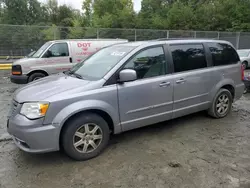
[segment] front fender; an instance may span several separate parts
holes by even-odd
[[[118,133],[121,132],[121,128],[119,120],[119,115],[118,110],[109,104],[103,101],[95,100],[87,100],[85,101],[79,101],[71,104],[62,109],[55,117],[53,120],[53,124],[59,126],[60,131],[58,132],[59,134],[57,135],[59,139],[59,137],[60,133],[63,126],[66,121],[67,120],[71,117],[79,112],[90,110],[100,110],[106,112],[111,118],[114,124],[114,133]]]

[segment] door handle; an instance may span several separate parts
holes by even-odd
[[[70,63],[72,63],[72,57],[69,58]]]
[[[169,85],[172,83],[169,82],[163,82],[158,86],[163,87],[171,86]]]
[[[186,81],[182,78],[178,80],[175,82],[178,84],[184,83]]]

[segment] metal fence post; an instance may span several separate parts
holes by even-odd
[[[218,32],[217,40],[218,39],[220,38],[220,32]]]
[[[236,49],[239,49],[240,41],[240,32],[237,32],[236,35]]]
[[[194,31],[194,38],[198,38],[195,36],[197,35],[196,31]]]
[[[55,41],[56,39],[56,27],[54,27],[53,30],[53,34],[54,36],[53,35]]]
[[[99,39],[99,28],[97,28],[97,39]]]
[[[169,39],[169,30],[167,30],[167,39]]]
[[[134,40],[135,41],[137,41],[137,30],[135,28],[135,32],[134,35],[135,33]]]

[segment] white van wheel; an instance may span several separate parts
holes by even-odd
[[[46,76],[44,73],[34,73],[30,75],[28,81],[29,82],[31,82],[42,78]]]

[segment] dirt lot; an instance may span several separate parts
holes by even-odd
[[[210,118],[204,113],[195,114],[181,118],[114,136],[107,150],[100,156],[94,159],[84,162],[74,162],[59,152],[37,155],[33,155],[25,153],[16,148],[6,132],[6,118],[12,93],[18,86],[10,83],[7,72],[0,71],[0,188],[58,188],[79,188],[89,187],[94,188],[100,187],[105,188],[118,187],[181,188],[210,188],[223,187],[227,188],[236,187],[250,188],[250,94],[245,95],[238,101],[234,105],[232,112],[228,117],[218,120]]]

